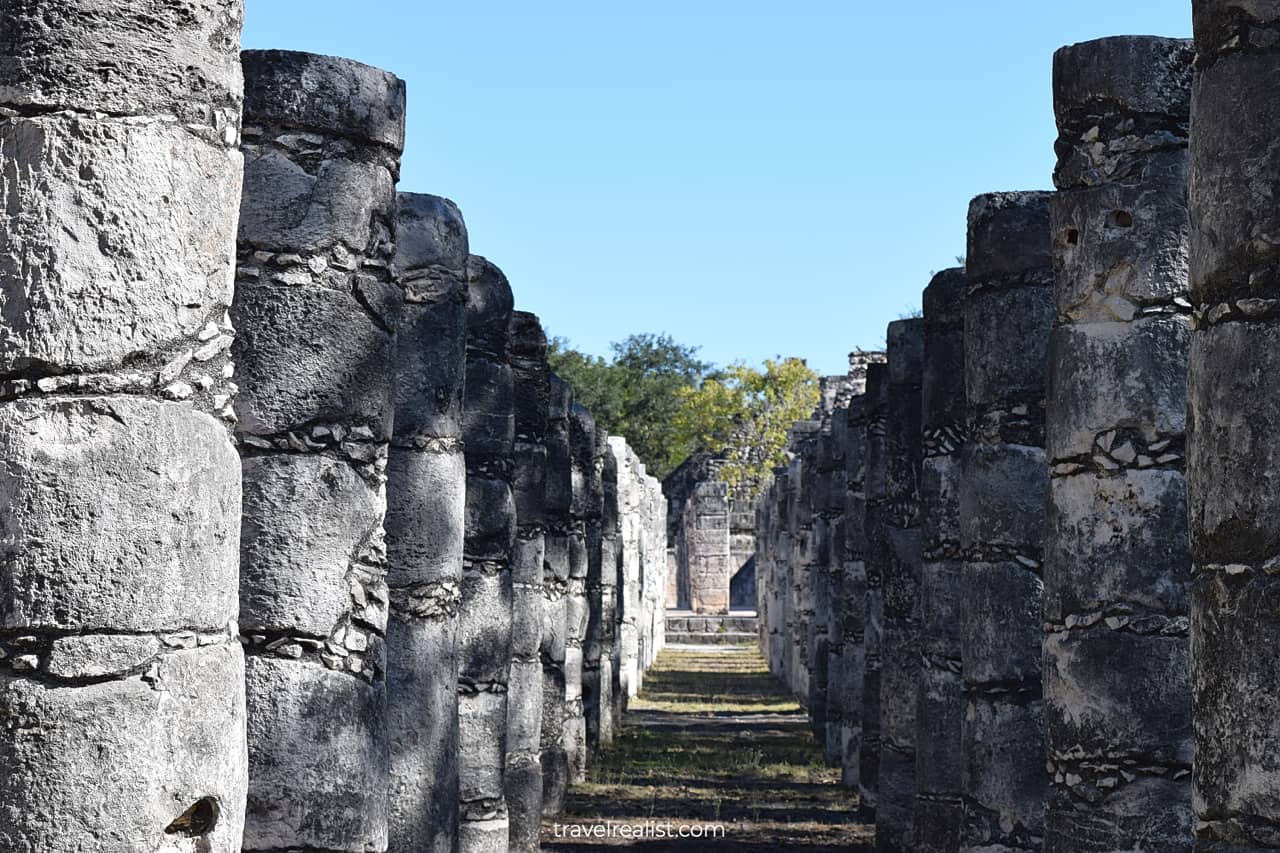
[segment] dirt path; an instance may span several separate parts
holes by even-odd
[[[755,647],[682,647],[666,648],[646,677],[642,695],[631,702],[622,733],[612,748],[597,756],[586,783],[572,789],[565,816],[544,823],[543,850],[582,853],[625,848],[642,853],[764,851],[870,851],[871,828],[856,823],[856,796],[838,785],[839,771],[825,767],[800,706],[770,674]]]

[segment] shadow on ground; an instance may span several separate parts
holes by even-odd
[[[564,816],[544,823],[543,850],[571,853],[625,849],[638,853],[758,851],[774,853],[872,850],[872,828],[856,823],[857,796],[839,785],[839,771],[825,766],[804,714],[787,690],[768,673],[765,663],[753,647],[729,646],[712,650],[666,649],[645,677],[643,692],[631,702],[621,733],[612,746],[595,756],[587,782],[572,789]]]

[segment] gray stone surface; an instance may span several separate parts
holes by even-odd
[[[514,384],[515,432],[513,486],[517,523],[516,541],[512,557],[512,644],[508,699],[507,744],[505,786],[509,817],[509,844],[512,851],[538,851],[541,832],[542,796],[541,738],[543,709],[543,674],[541,656],[545,611],[543,592],[543,567],[545,563],[547,439],[550,375],[546,354],[547,339],[536,315],[515,311],[510,324],[510,347]]]
[[[688,584],[690,608],[696,613],[724,614],[729,612],[731,576],[728,487],[725,483],[711,481],[699,483],[693,490],[683,508],[684,517],[680,529],[680,549],[688,566]]]
[[[459,816],[457,646],[464,544],[466,468],[462,445],[462,404],[465,363],[468,238],[462,215],[454,203],[436,196],[402,193],[398,196],[395,264],[406,296],[397,323],[395,371],[395,426],[388,460],[386,525],[390,603],[387,643],[388,736],[390,747],[388,810],[388,853],[451,853],[456,844]]]
[[[466,371],[463,416],[466,468],[465,536],[458,642],[459,765],[460,799],[459,850],[463,853],[486,853],[507,850],[509,830],[504,777],[507,747],[509,678],[512,655],[513,596],[512,557],[516,536],[516,507],[512,489],[515,436],[514,393],[510,343],[513,296],[506,278],[493,263],[474,255],[467,262]]]
[[[920,483],[922,555],[919,608],[921,670],[916,717],[916,797],[913,828],[916,849],[922,853],[957,853],[963,821],[961,723],[964,712],[960,623],[962,558],[959,521],[961,476],[960,455],[966,436],[964,309],[967,285],[964,269],[950,269],[935,275],[923,296],[924,341],[921,398],[923,456]]]
[[[0,2],[0,246],[0,373],[0,458],[0,526],[5,558],[0,563],[0,849],[17,852],[240,851],[246,796],[244,657],[236,632],[240,471],[230,436],[229,308],[242,160],[239,151],[241,2],[141,3],[107,11],[94,2]]]
[[[1184,476],[1186,364],[1192,327],[1187,291],[1186,151],[1193,51],[1190,41],[1119,36],[1066,47],[1055,54],[1055,107],[1059,125],[1057,192],[1051,204],[1058,318],[1051,338],[1047,442],[1052,475],[1046,530],[1044,573],[1045,733],[1052,786],[1046,805],[1045,850],[1072,853],[1150,847],[1171,851],[1192,850],[1190,777],[1192,742],[1188,609],[1190,570]]]
[[[252,851],[297,847],[352,851],[382,850],[387,846],[389,763],[384,647],[388,610],[385,536],[386,470],[393,417],[394,357],[392,331],[400,305],[400,290],[391,273],[400,142],[367,127],[318,121],[315,116],[331,109],[386,113],[403,124],[403,84],[385,72],[347,60],[288,52],[246,52],[245,183],[240,222],[236,296],[230,312],[239,332],[232,347],[243,392],[235,401],[245,481],[240,607],[249,658],[246,672],[250,785],[244,847]],[[311,180],[321,173],[342,174],[344,181]],[[326,106],[345,97],[364,102]]]
[[[540,658],[543,666],[541,757],[543,784],[543,815],[552,816],[562,813],[570,777],[569,757],[564,744],[566,709],[566,690],[565,673],[567,642],[570,566],[569,533],[573,486],[569,415],[573,402],[573,391],[560,377],[552,376],[550,383],[547,432],[547,463],[545,483],[545,507],[547,522],[543,579],[544,621]]]
[[[1280,149],[1274,144],[1280,119],[1273,94],[1280,72],[1280,53],[1274,41],[1280,10],[1273,3],[1208,0],[1194,4],[1195,70],[1192,99],[1189,188],[1191,300],[1197,321],[1189,356],[1187,486],[1192,559],[1191,629],[1194,742],[1193,800],[1197,851],[1252,851],[1280,849],[1280,769],[1276,762],[1280,739],[1275,723],[1280,706],[1280,684],[1272,650],[1280,629],[1276,604],[1280,586],[1273,569],[1280,539],[1274,482],[1277,470],[1276,356],[1278,288],[1275,196],[1280,189]]]
[[[887,519],[889,513],[887,424],[889,397],[889,368],[884,364],[868,365],[864,403],[865,421],[865,449],[863,526],[866,543],[862,624],[863,654],[861,737],[858,759],[859,816],[867,823],[877,819],[879,780],[882,747],[881,710],[883,647],[882,639],[884,574],[889,561]]]
[[[964,825],[961,851],[1041,850],[1046,786],[1041,677],[1042,567],[1048,468],[1043,444],[1048,338],[1054,316],[1048,193],[996,193],[975,198],[970,207],[967,265],[968,292],[964,310],[964,357],[969,439],[960,454],[959,532],[962,551],[960,636],[965,709],[962,724]]]
[[[596,429],[594,419],[584,407],[576,404],[571,408],[569,415],[572,490],[568,536],[569,556],[569,573],[566,612],[567,618],[565,637],[565,713],[562,737],[569,764],[571,784],[585,780],[587,757],[586,719],[584,705],[584,679],[587,632],[589,621],[589,602],[587,590],[589,570],[588,517],[593,514],[593,495],[592,480],[598,481],[594,472],[596,454],[595,443]]]
[[[876,849],[895,853],[916,849],[912,831],[916,794],[916,713],[922,673],[920,650],[920,594],[922,563],[922,544],[920,518],[921,434],[921,391],[924,344],[924,322],[921,318],[891,322],[887,328],[888,360],[888,398],[886,424],[887,491],[884,516],[887,535],[887,560],[882,569],[883,615],[881,649],[881,759],[877,810]]]

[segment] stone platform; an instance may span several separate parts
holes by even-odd
[[[726,615],[699,615],[686,610],[668,610],[666,618],[666,640],[667,644],[718,645],[747,645],[757,643],[757,616],[755,611],[734,611]]]

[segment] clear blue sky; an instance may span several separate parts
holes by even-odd
[[[468,0],[446,4],[429,0],[247,0],[246,48],[274,47],[343,55],[393,71],[408,83],[408,130],[400,189],[446,195],[462,206],[474,251],[501,265],[512,282],[518,307],[538,313],[549,330],[588,352],[607,354],[609,342],[636,332],[667,332],[717,363],[797,354],[823,373],[844,373],[849,350],[879,346],[886,323],[917,306],[930,274],[964,254],[967,201],[981,191],[1050,188],[1052,164],[1051,54],[1063,44],[1114,34],[1190,35],[1190,0],[974,0],[759,2],[752,0],[654,0],[629,4],[579,0]]]

